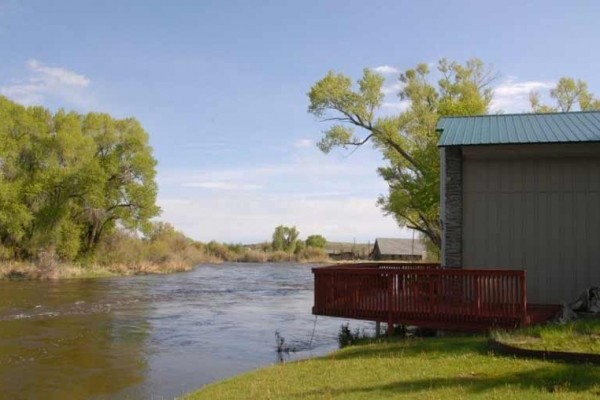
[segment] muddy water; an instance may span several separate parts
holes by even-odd
[[[172,275],[49,282],[26,281],[12,282],[0,281],[0,399],[122,399],[155,399],[172,398],[211,382],[278,361],[275,336],[277,330],[285,340],[285,345],[297,350],[283,356],[288,360],[324,354],[337,348],[337,333],[344,320],[319,317],[314,336],[311,340],[315,318],[311,314],[313,298],[311,266],[290,264],[227,264],[218,266],[200,266],[192,272]],[[350,326],[372,328],[353,321]]]

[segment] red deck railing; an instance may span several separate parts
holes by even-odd
[[[485,330],[495,327],[511,328],[526,324],[527,313],[526,280],[525,270],[484,270],[441,268],[436,264],[367,263],[363,264],[345,264],[313,269],[315,280],[315,301],[312,314],[319,315],[361,319],[385,322],[390,326],[394,324],[413,325],[438,329]]]

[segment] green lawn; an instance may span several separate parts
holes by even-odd
[[[494,334],[495,339],[507,344],[527,349],[592,353],[600,354],[600,318],[593,318],[589,317],[576,320],[564,325],[556,325],[536,326],[512,332],[498,332]]]
[[[396,398],[435,399],[477,398],[486,399],[529,399],[548,398],[571,399],[598,398],[600,394],[600,368],[588,365],[572,365],[534,360],[524,360],[494,355],[488,352],[486,344],[487,338],[482,336],[416,339],[391,339],[349,347],[321,358],[273,366],[210,385],[184,398],[191,399],[369,399]]]

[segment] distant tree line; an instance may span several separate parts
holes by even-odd
[[[303,250],[308,247],[318,249],[324,249],[326,245],[327,241],[322,235],[309,235],[305,241],[299,239],[299,233],[295,226],[290,227],[281,225],[276,227],[272,237],[272,242],[271,246],[273,251],[282,251],[290,253],[296,253]]]

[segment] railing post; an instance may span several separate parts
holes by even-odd
[[[526,275],[526,271],[522,271],[521,280],[521,303],[522,301],[521,308],[522,306],[521,313],[521,326],[523,327],[527,325],[527,294]]]
[[[387,332],[388,336],[392,335],[394,330],[393,323],[392,305],[393,303],[393,275],[390,270],[387,275],[388,275],[388,280],[387,278],[388,286],[388,297],[387,301],[388,315],[388,328]]]
[[[474,276],[475,282],[475,287],[476,307],[477,316],[478,318],[481,314],[481,281],[480,276],[476,275]]]

